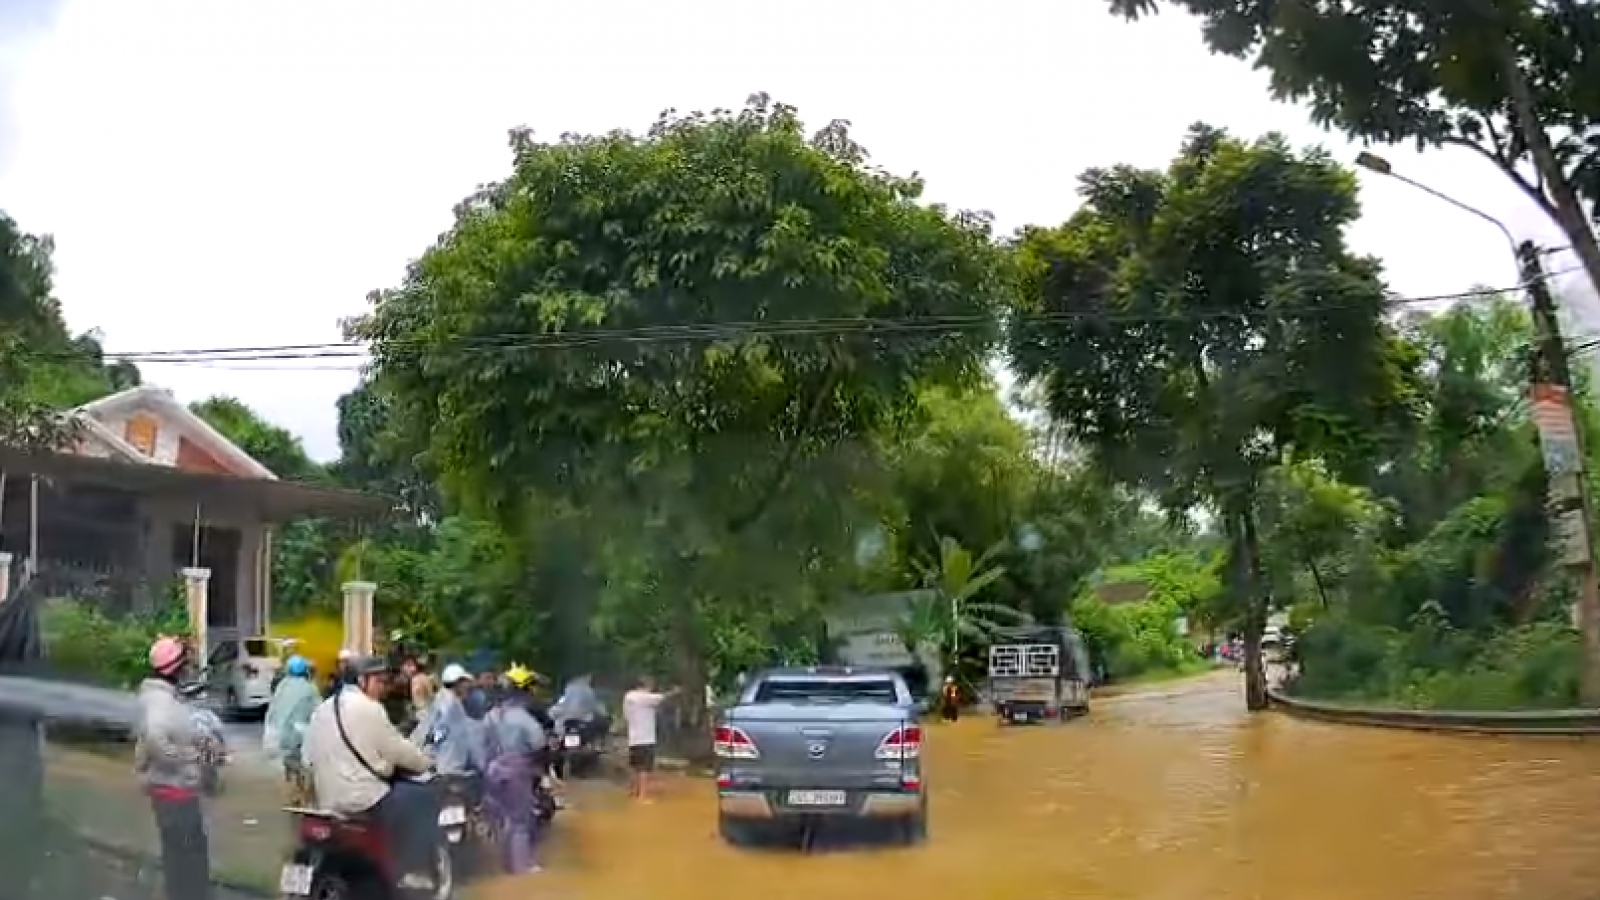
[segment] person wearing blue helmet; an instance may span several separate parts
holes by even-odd
[[[275,690],[268,706],[264,724],[263,745],[266,752],[280,760],[289,792],[289,805],[298,807],[309,805],[311,801],[310,781],[302,759],[305,730],[321,698],[313,678],[313,668],[305,657],[295,654],[284,663],[285,676]]]

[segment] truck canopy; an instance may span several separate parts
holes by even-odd
[[[1071,625],[1022,625],[997,628],[993,633],[991,646],[1047,644],[1057,646],[1061,652],[1061,677],[1088,682],[1092,676],[1088,652],[1080,634]]]

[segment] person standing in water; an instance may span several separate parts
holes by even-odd
[[[628,760],[631,773],[630,796],[644,800],[649,798],[653,773],[655,769],[659,710],[662,703],[679,692],[677,688],[663,693],[655,691],[653,679],[648,676],[641,676],[633,689],[625,694],[622,703],[623,715],[626,723],[628,742]]]
[[[959,719],[961,698],[960,689],[953,675],[946,675],[941,689],[940,702],[941,718],[947,722],[954,722]]]

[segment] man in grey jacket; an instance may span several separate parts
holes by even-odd
[[[159,637],[149,652],[151,674],[138,687],[139,718],[135,730],[135,768],[149,796],[159,833],[165,883],[169,900],[207,900],[211,894],[208,845],[201,805],[202,796],[216,793],[220,783],[220,770],[226,752],[218,720],[211,713],[187,704],[178,692],[178,683],[188,660],[187,646],[179,638]]]

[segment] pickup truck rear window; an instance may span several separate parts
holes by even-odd
[[[757,688],[754,703],[874,703],[895,704],[898,700],[894,682],[888,679],[869,680],[861,679],[840,680],[836,679],[800,678],[786,679],[777,678],[763,681]]]

